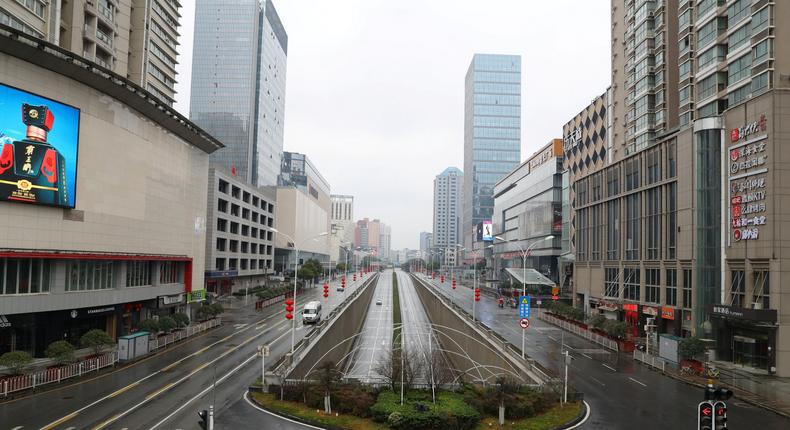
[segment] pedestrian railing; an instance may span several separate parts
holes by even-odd
[[[646,354],[645,352],[636,350],[633,353],[634,360],[641,362],[657,370],[659,370],[664,374],[666,370],[666,362],[665,360],[650,354]]]
[[[16,376],[11,376],[0,380],[0,394],[5,397],[12,393],[30,389],[35,389],[44,385],[56,383],[88,373],[112,366],[118,363],[118,355],[116,351],[112,351],[99,356],[68,365],[55,368],[51,368]],[[153,351],[186,338],[205,331],[221,324],[221,319],[217,318],[202,323],[190,325],[186,329],[149,341],[149,351]]]
[[[610,338],[603,336],[559,318],[553,316],[544,312],[540,312],[539,318],[547,322],[579,336],[613,351],[618,351],[618,343]]]

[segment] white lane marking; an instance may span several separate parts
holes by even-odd
[[[571,430],[577,428],[581,426],[589,419],[591,411],[590,405],[585,401],[583,401],[583,403],[586,409],[586,412],[584,417],[580,422],[573,426],[569,427],[567,427],[567,430]]]
[[[21,426],[17,426],[10,430],[20,430],[24,428]],[[67,429],[65,430],[73,430],[74,428],[75,427],[71,427]]]
[[[581,355],[589,359],[592,359],[592,357],[584,353],[581,353]]]
[[[596,378],[592,376],[589,377],[599,384],[604,387],[605,387],[605,384]]]
[[[559,342],[559,340],[551,336],[548,336],[548,338],[556,342]]]
[[[606,364],[603,364],[601,365],[609,369],[614,372],[618,371],[617,370],[611,367]]]
[[[647,387],[647,385],[637,380],[630,377],[629,378],[630,380],[643,386],[643,387]]]
[[[184,403],[169,415],[159,422],[152,426],[150,430],[154,430],[178,413],[191,403],[204,395],[215,387],[215,386],[220,384],[229,377],[251,361],[257,358],[257,353],[251,356],[243,362],[217,380],[215,384],[210,385],[194,397]],[[134,409],[146,402],[143,402],[129,409]]]
[[[316,427],[286,418],[268,411],[258,406],[251,401],[248,397],[248,391],[245,391],[243,397],[248,404],[254,408],[264,413],[274,417],[278,419],[292,423],[302,427],[311,429],[322,430],[322,428]]]

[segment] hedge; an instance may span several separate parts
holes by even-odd
[[[393,429],[413,430],[432,429],[459,430],[473,429],[479,422],[481,417],[479,412],[472,406],[465,403],[463,394],[444,391],[437,393],[436,405],[432,403],[430,392],[413,390],[408,392],[407,398],[403,405],[400,404],[400,393],[387,390],[380,393],[377,401],[370,409],[374,421],[385,422]]]

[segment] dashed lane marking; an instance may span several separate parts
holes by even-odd
[[[584,353],[579,353],[583,356],[589,359],[592,359],[592,357]]]
[[[611,367],[606,364],[602,364],[603,367],[605,367],[610,370],[614,372],[618,371],[617,370]]]
[[[643,386],[644,387],[648,386],[647,385],[633,378],[629,377],[630,380],[638,384]]]

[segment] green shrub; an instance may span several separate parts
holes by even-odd
[[[511,387],[503,392],[497,393],[499,387],[493,386],[486,389],[479,387],[471,387],[466,390],[464,397],[465,402],[486,415],[497,416],[501,398],[504,400],[506,419],[519,419],[532,417],[546,411],[556,403],[552,395],[534,390],[528,387]]]
[[[106,349],[114,345],[115,342],[109,334],[103,330],[98,329],[94,329],[85,333],[80,340],[80,345],[84,348],[93,348],[94,354],[99,355]]]
[[[147,319],[138,323],[138,330],[142,331],[146,331],[152,334],[156,334],[160,331],[158,321],[151,319]]]
[[[190,323],[190,319],[188,315],[184,313],[177,313],[172,316],[172,317],[175,321],[178,327],[180,328],[188,326]]]
[[[12,375],[22,374],[33,361],[32,355],[24,351],[11,351],[0,356],[0,366],[4,366],[8,368]]]
[[[607,319],[602,325],[601,329],[611,336],[621,338],[625,336],[627,327],[626,323]]]
[[[214,317],[218,316],[224,312],[224,310],[223,306],[219,303],[215,303],[211,305],[210,304],[211,310],[211,315]]]
[[[686,358],[695,358],[701,354],[705,351],[705,343],[697,336],[693,337],[685,338],[679,342],[678,351],[681,357]]]
[[[59,365],[63,365],[71,363],[75,361],[74,353],[75,347],[65,340],[57,341],[50,344],[44,353],[48,358],[52,359]]]
[[[373,419],[378,422],[386,422],[391,428],[404,430],[441,429],[456,429],[465,430],[474,428],[480,420],[480,414],[475,408],[465,403],[462,394],[451,392],[437,392],[437,404],[431,403],[431,397],[429,392],[412,390],[408,392],[407,399],[402,406],[400,402],[400,393],[387,390],[380,392],[377,402],[370,408]]]
[[[165,332],[169,332],[176,328],[177,327],[177,323],[176,322],[173,318],[169,317],[163,317],[159,319],[159,326],[160,330]]]
[[[592,317],[588,320],[588,325],[596,328],[600,329],[606,321],[608,319],[603,315],[599,314]]]

